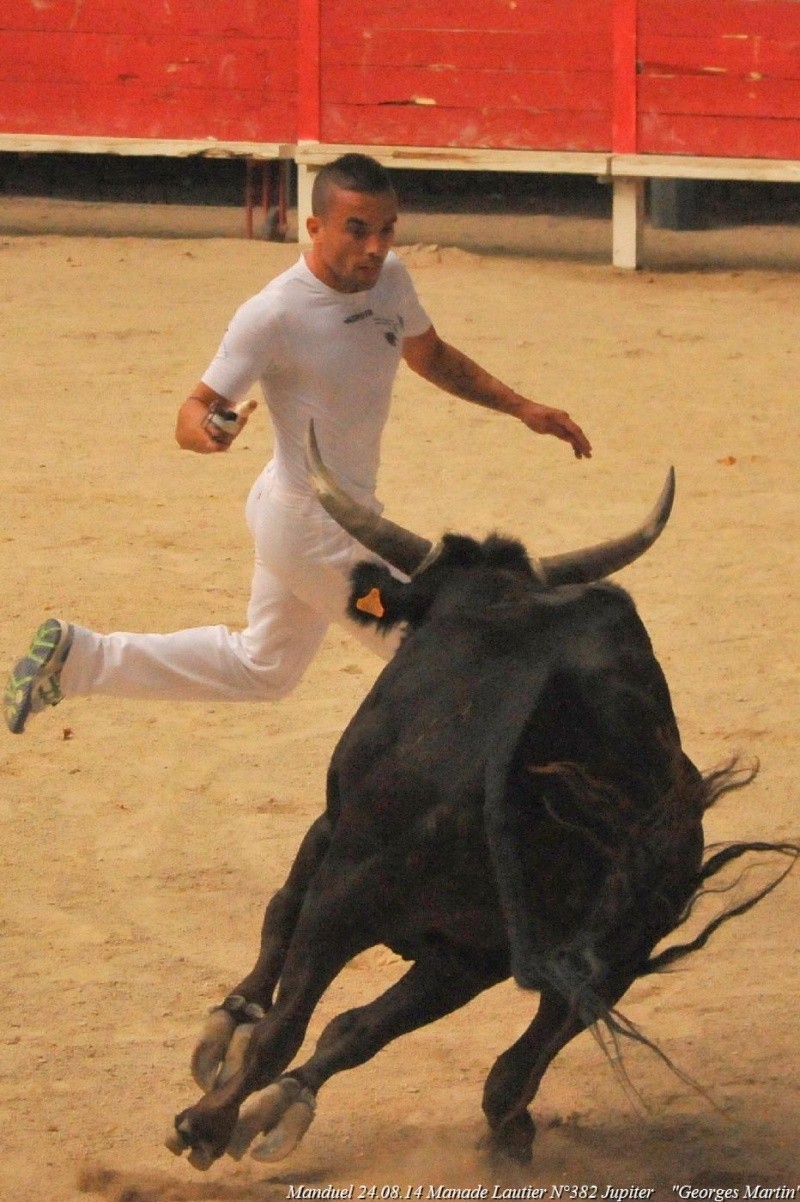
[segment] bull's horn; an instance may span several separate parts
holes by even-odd
[[[338,524],[362,545],[408,576],[412,575],[433,548],[430,542],[384,518],[354,500],[338,484],[332,474],[322,461],[312,421],[309,426],[306,444],[306,459],[312,486],[322,506]]]
[[[545,584],[551,587],[566,584],[587,583],[604,578],[622,569],[643,554],[655,541],[661,533],[670,515],[675,493],[675,473],[671,466],[661,494],[649,516],[639,527],[625,536],[577,551],[539,559],[535,561],[537,573]]]

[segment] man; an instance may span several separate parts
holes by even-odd
[[[437,335],[402,264],[391,251],[397,217],[397,198],[387,173],[373,158],[348,153],[318,172],[313,191],[309,252],[237,310],[215,358],[178,413],[176,437],[180,447],[204,454],[225,453],[246,419],[230,422],[231,410],[259,380],[269,409],[275,440],[274,457],[255,482],[246,506],[246,517],[255,542],[255,567],[245,630],[235,633],[220,625],[163,634],[100,634],[53,618],[44,623],[12,673],[5,694],[6,721],[12,733],[22,733],[28,718],[69,695],[99,694],[179,700],[276,700],[292,690],[313,658],[331,621],[339,622],[388,660],[397,645],[370,629],[350,623],[345,612],[350,568],[366,553],[323,512],[308,483],[304,458],[304,435],[313,417],[323,458],[353,497],[377,509],[375,491],[381,434],[388,415],[391,390],[401,356],[413,370],[450,394],[517,417],[535,433],[552,434],[568,443],[578,459],[592,454],[588,439],[568,415],[520,396]]]

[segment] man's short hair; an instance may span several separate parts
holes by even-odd
[[[336,188],[353,192],[372,195],[379,195],[395,192],[389,172],[376,160],[368,155],[352,152],[343,155],[322,167],[315,177],[312,189],[312,212],[315,217],[323,217],[329,205],[332,188]]]

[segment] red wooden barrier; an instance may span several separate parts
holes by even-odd
[[[22,0],[7,7],[0,21],[0,127],[5,133],[167,139],[208,139],[270,142],[295,140],[297,96],[296,52],[297,22],[295,3],[274,4],[266,0],[216,0],[202,5],[193,0],[170,0],[169,5],[148,0]]]
[[[638,153],[795,159],[800,158],[800,4],[795,0],[638,0],[638,55],[640,66],[638,97]]]
[[[298,117],[297,122],[298,138],[305,141],[319,142],[321,138],[321,78],[320,74],[321,52],[321,0],[298,0]]]
[[[613,56],[614,92],[612,147],[616,153],[635,153],[637,146],[637,16],[638,0],[615,0],[613,10]]]
[[[787,169],[800,162],[800,0],[448,0],[169,0],[15,0],[0,19],[0,149],[29,148],[64,135],[72,149],[104,149],[103,139],[120,139],[115,149],[158,143],[157,153],[189,153],[192,144],[228,143],[234,153],[265,153],[269,144],[305,142],[382,147],[485,149],[500,156],[519,150],[529,152],[525,169],[553,170],[545,153],[532,168],[530,152],[563,152],[574,155],[574,170],[594,170],[579,154],[606,154],[611,175],[669,174],[663,155],[683,164],[691,158],[761,160]],[[741,165],[739,178],[757,178],[756,168]]]
[[[321,141],[337,143],[552,149],[588,151],[610,149],[612,95],[611,0],[546,0],[462,0],[445,6],[438,0],[321,0]]]

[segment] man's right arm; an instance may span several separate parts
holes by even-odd
[[[204,454],[226,451],[249,417],[248,408],[241,414],[233,437],[208,420],[214,409],[230,412],[238,402],[243,402],[248,391],[269,369],[280,328],[280,314],[259,295],[241,305],[230,322],[218,351],[201,378],[179,410],[176,429],[176,438],[181,448]],[[208,384],[205,380],[213,380],[215,387]]]

